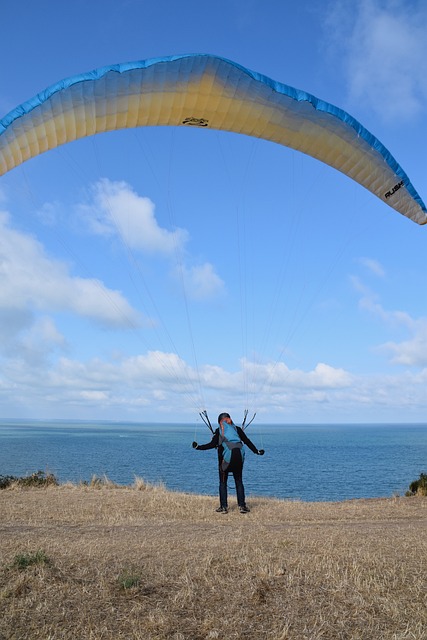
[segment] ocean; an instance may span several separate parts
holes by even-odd
[[[261,496],[308,501],[339,501],[351,499],[404,495],[411,482],[427,471],[427,424],[299,425],[265,425],[253,423],[246,432],[258,448],[265,448],[264,457],[254,455],[246,448],[244,479],[247,496]],[[89,481],[93,475],[104,476],[117,483],[129,485],[137,476],[151,483],[161,483],[171,490],[210,495],[217,495],[218,482],[216,450],[196,451],[190,446],[193,440],[203,443],[209,442],[211,434],[204,425],[153,424],[50,421],[4,421],[0,422],[0,475],[24,476],[39,470],[55,474],[60,483]],[[232,498],[234,484],[231,477],[229,484]]]

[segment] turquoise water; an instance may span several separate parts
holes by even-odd
[[[247,450],[244,472],[246,494],[313,501],[336,501],[355,498],[382,497],[404,494],[411,482],[427,471],[427,425],[260,425],[255,423],[248,428],[247,434],[258,448],[266,449],[266,455],[260,458]],[[131,484],[136,475],[150,482],[163,482],[169,489],[213,495],[218,487],[216,451],[196,451],[191,448],[193,438],[200,443],[210,441],[210,432],[202,425],[192,425],[78,422],[2,421],[0,425],[0,475],[22,476],[40,470],[53,472],[60,482],[90,480],[93,474],[103,475],[120,484]]]

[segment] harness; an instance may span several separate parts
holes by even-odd
[[[231,461],[233,449],[240,449],[242,460],[243,463],[245,453],[243,447],[244,446],[239,437],[236,426],[233,424],[221,423],[219,430],[219,446],[222,446],[222,463],[221,467],[223,471],[227,470]]]

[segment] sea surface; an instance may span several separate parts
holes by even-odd
[[[263,425],[253,423],[246,432],[258,448],[265,448],[264,457],[254,455],[246,448],[244,479],[247,496],[265,496],[306,501],[340,501],[350,499],[404,495],[411,482],[427,471],[427,424],[371,425]],[[48,421],[4,421],[0,422],[0,475],[24,476],[39,470],[55,474],[60,483],[90,481],[93,475],[104,476],[119,484],[132,484],[136,476],[154,484],[161,483],[171,490],[210,495],[216,495],[218,486],[217,455],[216,450],[196,451],[190,446],[193,440],[203,443],[210,441],[211,434],[204,425],[155,424]],[[233,481],[230,477],[229,484],[232,500],[234,491]]]

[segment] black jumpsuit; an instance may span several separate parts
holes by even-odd
[[[202,450],[217,448],[218,452],[219,478],[219,488],[220,506],[224,508],[228,507],[227,485],[228,475],[231,472],[234,478],[236,488],[237,500],[239,507],[245,507],[245,493],[242,479],[243,461],[241,450],[237,448],[232,449],[231,461],[226,470],[222,470],[223,454],[223,449],[220,445],[219,428],[217,428],[210,442],[204,445],[198,445],[197,449]],[[246,435],[241,427],[236,426],[237,433],[241,441],[250,448],[253,453],[258,454],[258,450]]]

